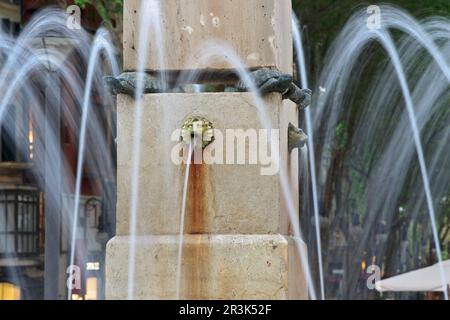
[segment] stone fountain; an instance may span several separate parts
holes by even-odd
[[[306,281],[294,239],[278,175],[260,175],[260,165],[249,164],[223,165],[194,164],[190,172],[181,264],[180,299],[308,299],[308,293]],[[177,254],[180,238],[179,233],[185,164],[178,165],[171,161],[171,152],[176,142],[171,140],[172,133],[181,128],[187,119],[195,115],[209,120],[215,129],[224,132],[228,129],[263,129],[250,92],[215,92],[211,93],[177,93],[147,94],[143,96],[143,108],[137,233],[133,299],[176,299]],[[163,71],[173,74],[181,71],[197,69],[202,73],[220,74],[232,68],[227,58],[192,64],[190,57],[210,39],[218,39],[232,47],[249,69],[274,68],[292,75],[291,0],[249,0],[236,2],[231,0],[161,0],[163,34],[166,45],[165,70],[160,70],[155,46],[150,47],[146,68],[150,73]],[[130,193],[135,101],[130,96],[119,95],[117,99],[118,134],[118,173],[117,236],[108,243],[106,262],[106,299],[127,299],[128,285],[128,260],[131,240],[130,231]],[[294,103],[282,100],[281,94],[274,93],[263,97],[273,128],[279,129],[280,161],[287,170],[294,203],[298,204],[298,149],[288,150],[288,128],[290,123],[298,124],[298,110]],[[139,0],[124,0],[124,70],[136,70],[137,53]],[[203,152],[210,153],[217,141],[213,141]]]

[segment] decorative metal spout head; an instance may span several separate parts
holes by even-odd
[[[211,122],[205,118],[197,116],[192,116],[187,118],[183,124],[181,128],[181,141],[185,142],[185,143],[189,144],[195,139],[202,142],[202,148],[204,149],[210,144],[214,141],[214,130],[213,126]]]
[[[290,153],[296,148],[303,148],[307,142],[308,138],[308,136],[304,133],[302,129],[298,128],[291,123],[289,123],[288,130],[288,143],[289,153]]]

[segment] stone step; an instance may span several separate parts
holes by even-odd
[[[185,235],[184,240],[183,253],[181,263],[180,299],[222,299],[231,300],[254,299],[264,300],[273,299],[308,299],[305,279],[294,238],[277,235]],[[134,279],[135,287],[133,298],[141,300],[154,299],[175,299],[178,249],[180,236],[136,236]],[[108,244],[106,260],[106,293],[107,299],[127,299],[128,277],[128,261],[131,237],[126,236],[113,238]],[[306,248],[300,240],[298,244]]]

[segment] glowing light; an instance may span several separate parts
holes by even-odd
[[[70,300],[83,300],[82,296],[81,296],[77,294],[72,294],[72,299]]]
[[[86,265],[86,269],[90,271],[96,271],[100,270],[100,263],[98,262],[88,262]]]
[[[19,300],[21,299],[21,295],[20,288],[13,285],[9,283],[0,283],[0,300]]]
[[[366,266],[366,261],[364,260],[362,260],[361,264],[361,268],[364,273],[366,269],[367,264]]]
[[[33,160],[34,156],[34,139],[33,124],[30,116],[29,125],[28,137],[29,143],[29,159],[32,160]]]
[[[97,291],[98,293],[98,279],[94,277],[91,277],[87,279],[86,284],[86,291],[85,300],[97,300],[98,298]]]

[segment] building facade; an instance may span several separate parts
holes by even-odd
[[[98,174],[95,169],[88,166],[84,168],[75,242],[72,242],[72,232],[68,218],[73,210],[75,185],[71,186],[72,192],[60,195],[57,207],[49,203],[49,195],[45,187],[46,172],[36,173],[36,162],[44,158],[45,148],[45,134],[37,131],[44,126],[33,115],[29,105],[25,101],[9,107],[0,127],[0,299],[102,299],[104,294],[103,274],[104,270],[104,254],[106,242],[114,235],[115,217],[115,171]],[[72,98],[67,85],[62,83],[56,95],[69,108],[61,111],[53,120],[60,129],[57,137],[71,176],[76,174],[78,147],[77,134],[67,122],[80,118],[80,107]],[[16,37],[33,14],[42,7],[58,3],[54,1],[39,1],[35,0],[11,1],[1,0],[0,5],[0,15],[2,32]],[[97,110],[104,136],[112,138],[114,129],[110,126],[115,115],[113,108],[105,108],[99,96],[93,96],[93,102],[99,106]],[[81,286],[72,290],[67,289],[68,269],[71,259],[70,251],[76,247],[74,261],[81,271]],[[85,77],[86,67],[75,52],[66,47],[64,59],[74,65],[80,65],[80,78]],[[84,16],[89,18],[83,22],[93,34],[101,21],[93,9],[88,7]],[[43,84],[41,105],[45,107],[47,90]],[[113,159],[115,146],[111,138],[108,147]],[[55,216],[59,217],[58,224],[53,221]],[[52,246],[47,246],[51,235]],[[55,175],[66,173],[62,170]],[[53,240],[56,233],[58,241]]]

